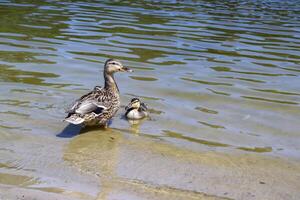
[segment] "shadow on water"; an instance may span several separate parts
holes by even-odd
[[[95,131],[100,130],[104,131],[106,129],[103,127],[99,126],[87,127],[83,127],[79,125],[69,124],[61,131],[61,132],[56,135],[57,137],[66,138],[71,138],[77,135],[85,133],[91,131]],[[108,124],[109,125],[111,124],[111,120]]]
[[[61,132],[56,135],[57,137],[66,138],[71,138],[79,134],[80,134],[80,133],[82,129],[82,127],[77,125],[69,124],[61,131]]]

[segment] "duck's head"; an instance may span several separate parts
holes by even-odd
[[[142,109],[144,111],[148,110],[147,109],[146,105],[144,103],[140,103],[142,102],[137,98],[133,98],[129,104],[129,105],[125,107],[126,110],[131,109]]]
[[[104,72],[108,74],[112,74],[116,72],[132,72],[132,70],[126,67],[124,67],[120,61],[115,59],[109,59],[105,62],[104,71]]]

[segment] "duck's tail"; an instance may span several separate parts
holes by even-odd
[[[70,116],[69,116],[63,120],[66,121],[75,125],[78,125],[83,123],[84,121],[84,119],[76,115],[72,115]]]

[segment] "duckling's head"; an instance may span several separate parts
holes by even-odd
[[[120,61],[115,59],[109,59],[105,62],[104,71],[104,72],[108,74],[112,74],[116,72],[132,72],[132,70],[126,67],[124,67]]]
[[[130,108],[135,109],[139,109],[141,105],[141,103],[139,99],[137,98],[133,98],[129,104],[126,108],[129,109]]]
[[[125,109],[127,110],[130,109],[141,109],[142,111],[146,111],[147,109],[146,105],[143,103],[141,103],[140,99],[136,98],[133,98],[129,104]]]

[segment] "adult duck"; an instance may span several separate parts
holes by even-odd
[[[104,87],[97,86],[90,92],[84,95],[75,101],[67,112],[68,114],[65,119],[67,122],[78,125],[88,126],[92,126],[96,125],[103,126],[107,127],[109,120],[115,115],[118,110],[120,106],[120,96],[118,87],[114,77],[114,73],[119,72],[129,72],[133,71],[126,67],[124,67],[120,61],[115,59],[109,59],[105,62],[103,75],[105,82]]]

